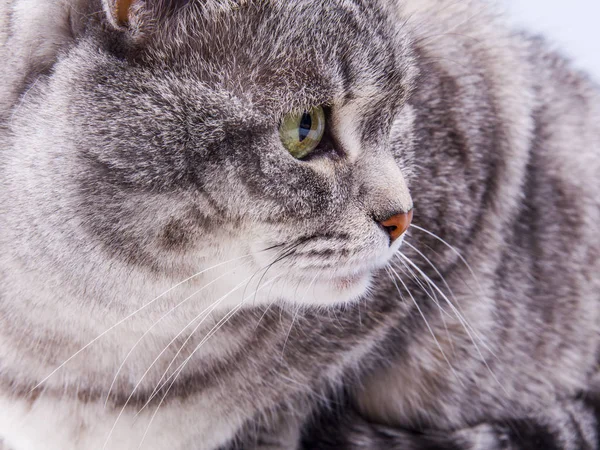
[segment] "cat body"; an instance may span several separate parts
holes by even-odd
[[[134,2],[123,22],[123,2],[38,2],[16,0],[0,2],[0,77],[0,438],[8,449],[145,449],[288,448],[565,448],[598,448],[598,369],[600,273],[600,95],[596,86],[538,40],[509,31],[483,2],[406,1]],[[331,137],[321,154],[305,161],[294,160],[280,145],[277,127],[286,113],[326,104]],[[414,228],[393,242],[379,222],[414,208]]]

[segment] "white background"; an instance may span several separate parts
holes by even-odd
[[[600,83],[600,0],[500,0],[505,4],[510,15],[515,23],[521,27],[549,37],[563,53],[571,57],[577,66],[591,73],[596,81]]]

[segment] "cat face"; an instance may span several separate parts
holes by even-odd
[[[287,301],[324,305],[352,300],[367,292],[373,273],[385,265],[401,244],[402,239],[392,240],[380,221],[413,208],[405,176],[412,168],[395,160],[390,151],[390,137],[412,124],[405,103],[414,77],[409,50],[381,8],[370,7],[361,1],[332,2],[294,1],[194,5],[162,4],[154,9],[136,1],[125,24],[114,12],[115,3],[105,3],[113,29],[104,23],[89,32],[59,60],[38,111],[30,110],[53,139],[46,141],[39,182],[67,197],[75,225],[88,243],[109,264],[112,259],[159,277],[188,275],[232,259],[244,264],[218,282],[233,288],[254,275],[252,282],[271,280],[273,293]],[[316,149],[304,159],[295,158],[281,140],[280,127],[288,117],[322,106],[325,116],[325,134]],[[69,189],[52,185],[67,180]]]

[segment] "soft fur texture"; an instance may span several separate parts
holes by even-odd
[[[0,444],[11,450],[132,449],[167,449],[298,448],[389,449],[600,449],[598,356],[600,324],[600,96],[598,87],[540,40],[510,31],[485,2],[436,0],[137,0],[123,22],[115,0],[0,0]],[[279,142],[278,125],[286,114],[326,104],[330,131],[319,153],[305,161],[294,160]],[[378,221],[415,207],[414,226],[394,244]]]

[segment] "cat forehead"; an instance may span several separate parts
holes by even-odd
[[[227,2],[228,8],[224,8],[222,2],[207,3],[214,7],[201,9],[193,3],[172,18],[171,26],[166,27],[158,34],[148,52],[151,60],[179,71],[196,70],[199,77],[218,85],[228,85],[232,91],[244,91],[260,103],[277,108],[276,103],[282,103],[289,107],[296,108],[341,98],[352,99],[367,91],[371,94],[388,89],[396,90],[399,82],[409,83],[410,57],[404,42],[400,41],[389,15],[373,1],[368,4],[359,0],[331,0],[326,2],[310,0],[272,0],[266,1]]]

